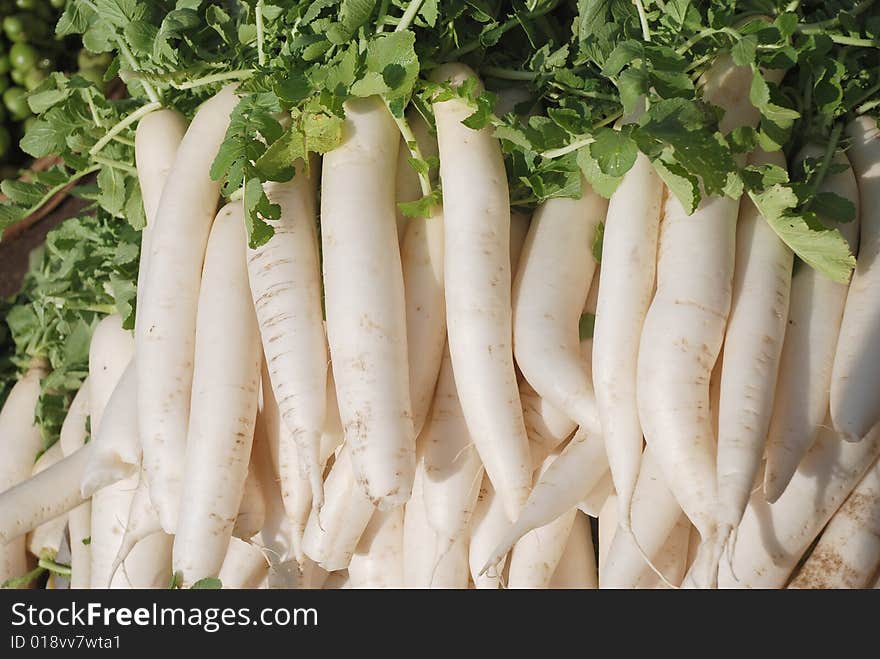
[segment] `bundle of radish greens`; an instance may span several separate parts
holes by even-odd
[[[37,211],[62,189],[88,200],[86,212],[51,231],[16,298],[1,303],[0,438],[0,580],[11,587],[440,588],[870,587],[880,570],[880,190],[880,5],[871,0],[312,0],[69,0],[55,30],[110,58],[104,81],[121,78],[129,93],[117,101],[92,79],[52,72],[26,99],[35,119],[19,145],[31,157],[61,156],[58,166],[1,184],[0,231]]]

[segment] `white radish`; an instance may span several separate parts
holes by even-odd
[[[605,567],[610,550],[619,527],[618,505],[616,495],[613,495],[608,498],[598,514],[598,539],[599,543],[598,552],[598,569],[599,583],[604,586],[606,580],[605,575]]]
[[[264,494],[264,488],[259,476],[252,462],[249,466],[243,489],[243,494],[232,532],[234,537],[247,540],[261,531],[266,520],[267,503]]]
[[[441,167],[445,230],[445,279],[448,343],[465,419],[487,473],[499,495],[510,518],[515,517],[528,495],[531,482],[529,447],[519,399],[512,347],[510,212],[505,169],[499,142],[488,127],[477,132],[461,123],[473,112],[462,98],[434,103]],[[434,79],[460,84],[475,74],[467,66],[451,64],[438,67],[434,72]]]
[[[718,517],[720,537],[731,539],[748,502],[762,457],[773,407],[773,400],[788,315],[793,253],[749,200],[742,200],[737,226],[735,266],[731,310],[721,359],[730,366],[721,369],[719,393],[717,439]],[[785,160],[781,153],[756,152],[749,158],[752,165],[773,165],[785,169]]]
[[[161,531],[157,531],[143,538],[136,543],[128,554],[120,569],[113,576],[110,587],[124,589],[136,588],[141,589],[168,589],[170,582],[170,577],[172,570],[172,553],[173,537],[168,535]]]
[[[34,556],[54,560],[63,542],[67,523],[67,515],[65,511],[60,514],[47,516],[46,520],[33,528],[27,539],[29,552]],[[39,474],[56,465],[63,460],[63,451],[57,442],[43,453],[34,465],[31,481]],[[37,501],[46,495],[38,491],[36,495]],[[56,487],[50,480],[48,484],[49,489]],[[81,499],[75,502],[80,503]],[[4,505],[0,505],[1,510]],[[0,542],[3,542],[2,536]]]
[[[493,550],[505,536],[510,525],[501,497],[494,490],[488,477],[484,477],[478,500],[471,523],[470,538],[468,549],[468,559],[471,577],[477,589],[498,589],[501,585],[503,572],[507,558],[505,551],[500,563],[497,562],[487,570],[483,570]]]
[[[458,539],[464,536],[474,510],[482,481],[483,468],[469,435],[459,400],[449,352],[445,350],[431,412],[431,417],[420,438],[420,455],[417,469],[423,472],[422,487],[423,504],[428,524],[437,535],[441,554],[449,550]]]
[[[223,589],[258,589],[269,574],[269,564],[260,548],[256,545],[241,539],[234,537],[230,540],[228,549],[218,576]]]
[[[376,511],[370,521],[360,539],[348,567],[349,576],[352,588],[402,588],[404,584],[404,506],[387,511]]]
[[[394,175],[399,137],[393,118],[379,97],[348,101],[341,145],[324,156],[322,176],[321,223],[327,330],[339,409],[359,486],[380,509],[387,510],[403,504],[410,496],[415,469],[415,443],[409,385],[404,287],[394,220]]]
[[[91,551],[88,543],[91,533],[91,501],[85,501],[68,512],[68,531],[71,559],[70,589],[88,588],[90,584]],[[66,458],[69,458],[82,449],[88,436],[87,427],[89,411],[89,380],[85,379],[74,397],[61,428],[59,443]],[[75,481],[69,486],[74,495],[80,495],[81,474],[77,474]]]
[[[219,573],[242,499],[252,444],[259,399],[261,357],[257,321],[247,280],[244,218],[241,203],[232,203],[224,207],[217,215],[209,238],[199,299],[194,351],[195,365],[192,381],[192,398],[179,520],[173,547],[174,574],[181,573],[183,585],[190,585],[204,577],[214,577]],[[154,489],[151,484],[150,493],[155,505]]]
[[[110,573],[115,578],[119,568],[123,563],[137,544],[146,538],[162,530],[157,511],[151,502],[148,485],[142,468],[138,475],[137,483],[125,520],[123,535],[116,555],[110,568]]]
[[[138,369],[138,419],[146,473],[152,500],[158,511],[163,528],[171,534],[175,531],[181,495],[192,384],[198,298],[205,251],[218,200],[220,183],[211,179],[210,169],[227,129],[231,112],[238,101],[232,87],[226,87],[198,110],[179,147],[158,206],[149,246],[149,277],[138,314],[137,329],[137,360],[148,367]]]
[[[533,448],[540,447],[542,451],[548,454],[570,437],[576,428],[577,424],[551,403],[537,393],[525,379],[520,384],[519,389],[523,410],[524,421],[530,444]]]
[[[686,573],[689,550],[689,543],[692,526],[685,515],[681,514],[678,521],[657,556],[654,566],[664,577],[665,581],[676,587],[680,585]],[[633,587],[641,589],[651,588],[656,589],[669,587],[654,571],[646,566],[638,580],[634,583]]]
[[[598,575],[591,529],[589,519],[585,514],[577,513],[564,552],[554,572],[550,582],[549,589],[598,589]]]
[[[789,588],[824,589],[858,589],[870,587],[873,576],[880,565],[880,462],[875,462],[827,525],[818,543],[792,582]]]
[[[515,545],[511,553],[508,580],[508,588],[544,589],[549,587],[554,573],[564,553],[578,510],[573,508],[550,523],[527,533]]]
[[[357,547],[358,542],[373,515],[375,508],[359,486],[351,463],[350,446],[346,443],[337,457],[325,482],[325,501],[319,515],[317,510],[311,509],[302,543],[303,553],[329,572],[346,569]]]
[[[773,504],[767,503],[762,492],[756,492],[751,499],[739,528],[735,550],[731,563],[722,562],[719,577],[719,587],[778,588],[783,587],[800,558],[880,454],[880,424],[859,443],[843,443],[839,435],[828,428],[823,428],[812,447],[808,451],[782,495]]]
[[[578,504],[578,508],[588,516],[598,517],[600,511],[608,498],[615,494],[610,468],[601,478],[598,482],[583,500]]]
[[[514,524],[509,525],[483,567],[495,566],[521,537],[532,530],[548,524],[575,507],[585,498],[602,477],[608,468],[604,445],[601,436],[590,435],[580,428],[566,447],[549,465],[545,472],[540,476]]]
[[[320,438],[324,426],[328,356],[322,317],[320,269],[317,244],[315,191],[302,161],[297,161],[295,177],[289,183],[266,183],[266,195],[282,209],[280,219],[269,221],[275,233],[266,244],[247,252],[248,274],[262,340],[262,344],[272,388],[281,416],[291,433],[279,446],[279,461],[284,464],[298,463],[310,485],[314,504],[320,508],[323,494],[319,460]],[[285,488],[295,487],[285,482],[300,476],[284,468],[280,473]],[[296,451],[296,459],[286,456],[291,451]]]
[[[601,566],[600,588],[629,588],[640,577],[647,566],[645,555],[653,563],[659,555],[666,541],[680,518],[682,510],[666,483],[652,449],[648,446],[643,453],[632,509],[632,534],[618,532],[614,536],[608,553],[609,559],[606,564]],[[634,542],[633,537],[638,538],[638,545]]]
[[[800,265],[792,277],[788,322],[780,362],[777,386],[767,442],[764,493],[769,502],[775,502],[782,494],[804,455],[816,437],[828,412],[833,363],[847,294],[847,285],[832,281],[811,267]],[[858,216],[859,192],[854,174],[845,156],[838,154],[832,162],[836,165],[847,165],[845,170],[825,178],[819,191],[836,193],[851,201],[856,207]],[[859,222],[851,222],[838,226],[854,252],[858,243]],[[802,151],[801,157],[822,157],[822,150],[809,147]]]
[[[578,328],[581,315],[597,266],[591,252],[597,226],[605,217],[607,202],[584,182],[581,199],[553,198],[543,203],[533,216],[515,280],[513,292],[513,330],[516,361],[524,376],[539,394],[568,415],[588,432],[600,433],[599,417],[590,377],[581,358]]]
[[[664,191],[662,182],[647,157],[640,153],[609,201],[604,230],[602,252],[602,274],[593,333],[592,377],[606,450],[618,497],[621,522],[625,529],[630,527],[631,505],[639,470],[643,440],[637,404],[637,364],[641,331],[654,291],[660,216]]]
[[[831,417],[835,427],[847,441],[859,441],[880,418],[880,370],[876,367],[880,359],[880,305],[874,300],[880,280],[880,177],[880,131],[875,117],[861,116],[852,121],[846,131],[852,143],[847,152],[857,180],[861,215],[859,219],[860,236],[857,261],[848,292],[833,366],[830,393]]]
[[[510,218],[510,263],[513,282],[518,269],[521,255],[529,229],[531,220],[531,216],[512,210]]]

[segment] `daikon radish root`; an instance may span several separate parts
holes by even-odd
[[[93,435],[94,444],[91,448],[89,459],[82,477],[81,489],[83,497],[90,497],[97,491],[118,481],[138,475],[140,469],[142,451],[137,422],[137,382],[135,360],[131,359],[106,404],[99,432],[95,431]]]
[[[70,589],[88,588],[90,584],[91,551],[88,543],[91,533],[91,501],[85,501],[68,512],[68,533],[71,557],[70,562],[71,566]],[[69,458],[83,448],[88,435],[87,426],[89,411],[89,381],[86,377],[73,399],[61,428],[59,443],[65,458]],[[74,496],[80,496],[80,488],[81,474],[77,474],[75,481],[69,485]]]
[[[54,560],[64,540],[67,523],[67,515],[65,511],[60,514],[48,517],[30,532],[27,539],[29,552],[39,558],[47,558]],[[57,442],[42,454],[35,464],[32,473],[31,481],[39,474],[56,465],[63,460],[63,451]],[[50,480],[46,485],[50,490],[57,486]],[[34,493],[38,500],[46,495],[38,492]],[[14,502],[13,506],[17,507],[22,505]],[[4,504],[0,503],[0,511]],[[4,541],[0,536],[0,542]]]
[[[92,496],[90,545],[91,550],[90,589],[104,589],[111,585],[114,574],[115,560],[120,550],[128,513],[136,491],[139,478],[138,474],[112,484],[98,491]]]
[[[601,436],[589,435],[581,427],[566,447],[550,464],[537,481],[514,524],[509,525],[484,565],[484,569],[499,563],[504,556],[525,533],[549,523],[577,506],[595,486],[608,468],[604,445]]]
[[[312,509],[306,526],[302,544],[304,554],[330,572],[347,568],[361,536],[369,523],[375,509],[359,485],[351,464],[350,447],[347,442],[337,457],[324,486],[325,502],[319,516],[316,510]]]
[[[616,533],[608,553],[609,558],[606,564],[600,566],[600,588],[627,588],[639,578],[647,565],[644,556],[654,562],[679,519],[682,511],[674,496],[668,487],[650,447],[646,447],[641,460],[639,476],[633,502],[633,534],[621,533]],[[638,546],[634,543],[633,535],[638,539]]]
[[[583,500],[578,504],[578,508],[588,516],[598,517],[600,511],[608,498],[615,494],[610,468],[601,478],[598,482]]]
[[[173,568],[184,586],[219,573],[242,499],[247,476],[259,399],[261,354],[258,325],[247,278],[243,209],[240,203],[230,203],[220,210],[214,222],[206,251],[204,272],[199,294],[194,356],[195,360],[183,487],[173,551]]]
[[[799,267],[792,278],[788,320],[779,369],[779,373],[767,442],[764,492],[768,502],[775,502],[782,494],[806,452],[814,441],[828,411],[833,364],[847,293],[847,285],[831,281],[812,267]],[[843,154],[836,154],[832,164],[846,166],[845,170],[826,177],[818,190],[822,192],[833,192],[851,201],[856,206],[856,217],[859,216],[859,191],[854,174]],[[838,226],[854,253],[859,242],[859,223],[855,221]],[[808,157],[821,158],[823,151],[815,147],[806,147],[798,159]]]
[[[513,316],[514,350],[517,363],[524,376],[539,394],[568,415],[587,431],[599,434],[600,426],[590,376],[582,363],[578,330],[581,313],[597,266],[591,252],[597,226],[605,217],[607,202],[584,183],[581,199],[552,198],[541,205],[533,216],[513,288]]]
[[[269,563],[259,546],[233,536],[230,541],[228,549],[218,576],[224,589],[258,589],[268,575]]]
[[[721,370],[718,408],[717,449],[717,466],[720,537],[732,539],[750,497],[755,477],[762,459],[773,406],[773,400],[788,315],[793,253],[747,198],[741,203],[736,236],[736,253],[731,310],[725,337],[722,359],[730,366]],[[785,161],[782,153],[755,152],[750,157],[751,165],[772,165],[785,169]]]
[[[608,204],[602,243],[602,274],[593,333],[592,376],[605,445],[621,509],[620,516],[624,528],[630,528],[631,505],[638,475],[643,443],[636,396],[638,353],[642,328],[654,290],[660,217],[664,192],[662,181],[645,155],[639,154],[633,166],[624,177]]]
[[[531,216],[526,214],[515,211],[511,211],[510,218],[510,267],[513,281],[518,270],[523,247],[529,230]]]
[[[846,129],[852,144],[847,152],[858,182],[860,236],[856,267],[849,287],[832,370],[830,396],[831,416],[834,426],[847,441],[859,441],[880,418],[880,347],[876,338],[880,332],[880,305],[876,300],[876,292],[880,282],[880,130],[874,117],[862,116],[853,120]]]
[[[518,387],[522,404],[524,420],[531,447],[539,447],[547,455],[572,435],[578,425],[558,408],[537,393],[524,378]]]
[[[33,469],[33,476],[0,493],[0,545],[58,519],[62,531],[67,522],[67,513],[83,503],[84,499],[80,493],[80,480],[85,469],[92,449],[91,443],[81,448],[64,459],[61,444],[57,443],[40,457]]]
[[[461,122],[474,112],[466,100],[455,98],[434,103],[441,168],[445,230],[445,259],[444,268],[448,341],[464,416],[480,457],[509,517],[515,517],[528,496],[531,480],[528,440],[522,416],[513,359],[512,336],[510,243],[510,210],[506,175],[499,141],[493,136],[491,126],[475,132]],[[467,66],[448,63],[433,70],[432,79],[459,85],[476,74]]]
[[[242,498],[236,518],[232,533],[234,537],[246,540],[259,533],[265,524],[267,504],[264,495],[264,488],[252,462],[250,463],[244,485]]]
[[[239,99],[229,85],[200,107],[179,146],[156,212],[149,245],[149,274],[146,289],[138,309],[137,350],[139,362],[149,367],[138,369],[137,385],[139,430],[143,445],[144,463],[151,496],[165,532],[175,532],[182,489],[193,373],[197,310],[203,263],[211,225],[215,215],[220,183],[211,178],[210,169],[227,129],[230,115]]]
[[[464,536],[475,508],[483,477],[483,467],[471,440],[458,397],[456,383],[448,350],[444,350],[443,358],[429,422],[419,439],[420,452],[417,470],[422,471],[422,492],[425,515],[429,525],[437,535],[441,557],[460,538]]]
[[[599,583],[604,586],[606,580],[604,573],[607,560],[613,541],[618,531],[619,526],[618,505],[616,495],[611,495],[606,501],[599,512],[598,519],[598,539],[599,543],[598,552],[598,571]]]
[[[880,564],[880,462],[876,462],[865,475],[840,508],[832,517],[813,551],[789,586],[791,588],[822,589],[836,589],[840,588],[859,589],[868,587]]]
[[[295,177],[288,183],[267,183],[265,188],[268,199],[281,207],[280,219],[268,221],[275,234],[266,244],[247,252],[248,274],[270,381],[282,418],[291,433],[279,445],[280,463],[287,465],[297,463],[310,484],[314,504],[320,508],[323,496],[319,452],[326,411],[327,347],[322,317],[321,286],[316,230],[316,203],[313,185],[302,161],[297,161]],[[282,481],[297,479],[301,476],[286,469],[280,471]],[[295,459],[285,456],[290,451],[298,453]],[[285,483],[285,489],[297,486]]]
[[[109,570],[114,579],[120,567],[137,544],[146,538],[162,530],[157,512],[150,499],[149,490],[143,469],[138,474],[137,485],[133,494],[129,508],[125,517],[124,529],[117,553]]]
[[[415,471],[415,441],[410,394],[404,286],[394,219],[394,175],[399,137],[395,122],[380,98],[373,97],[348,101],[341,145],[324,155],[322,172],[321,229],[327,331],[338,402],[353,467],[360,488],[383,511],[401,505],[409,498]]]
[[[588,517],[581,513],[577,513],[564,552],[554,572],[550,582],[549,589],[598,589],[598,575],[591,528]]]
[[[823,427],[813,445],[808,451],[782,495],[772,504],[767,503],[761,491],[753,494],[738,530],[736,548],[730,565],[723,561],[719,575],[719,587],[779,588],[784,586],[796,564],[809,546],[880,454],[880,424],[859,443],[845,443],[831,428]]]
[[[686,516],[682,514],[657,556],[655,566],[669,583],[676,587],[680,585],[686,573],[691,531],[692,526]],[[633,585],[634,588],[645,589],[668,588],[667,584],[662,581],[652,569],[646,567]]]
[[[494,490],[488,477],[484,477],[478,500],[471,523],[470,538],[468,549],[468,559],[471,577],[477,589],[496,589],[501,586],[503,570],[507,559],[505,551],[500,563],[495,563],[488,570],[484,569],[494,549],[505,536],[510,526],[510,521],[506,515],[503,503]]]
[[[113,576],[110,588],[165,589],[169,587],[172,564],[172,553],[173,537],[168,535],[161,531],[157,531],[143,538],[137,542],[128,554],[120,569]]]
[[[404,584],[404,506],[392,510],[375,512],[360,539],[348,567],[349,576],[352,588],[402,588]]]
[[[548,524],[533,530],[522,537],[515,545],[511,553],[508,580],[508,588],[544,589],[549,587],[554,573],[564,553],[573,525],[577,509],[573,508]]]

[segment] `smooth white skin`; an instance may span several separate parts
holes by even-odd
[[[787,328],[783,345],[773,410],[767,439],[764,490],[767,501],[774,502],[780,497],[805,454],[818,434],[828,412],[833,363],[847,294],[847,285],[834,282],[809,266],[801,266],[792,277]],[[858,188],[852,168],[826,178],[819,191],[834,192],[854,202],[858,214],[859,205]],[[855,221],[838,226],[853,251],[857,249],[859,224]],[[802,150],[799,160],[807,156],[821,158],[823,152],[815,148]],[[840,154],[832,161],[837,164],[849,164],[845,156]]]
[[[206,247],[218,200],[220,183],[211,179],[209,170],[227,130],[230,115],[238,100],[232,87],[226,87],[199,109],[180,144],[159,203],[149,242],[149,276],[138,313],[137,332],[137,359],[148,367],[138,370],[138,418],[148,484],[164,530],[169,533],[175,532],[181,498],[192,385],[198,299]]]
[[[404,506],[388,511],[376,511],[370,521],[360,539],[348,567],[349,576],[352,588],[402,588],[404,584]]]
[[[626,588],[636,581],[647,566],[642,554],[633,540],[634,535],[645,554],[654,563],[679,519],[682,511],[666,483],[652,449],[648,446],[643,453],[632,509],[632,521],[633,535],[619,532],[615,533],[609,552],[609,560],[602,568],[600,579],[600,588]]]
[[[626,524],[629,520],[631,503],[637,480],[643,445],[643,438],[637,404],[637,362],[642,328],[654,291],[659,225],[664,191],[662,181],[645,155],[639,154],[633,166],[626,174],[609,202],[603,237],[601,285],[598,290],[598,299],[593,337],[592,377],[606,450],[621,508],[621,520]]]
[[[140,541],[162,530],[156,510],[150,498],[148,486],[142,467],[138,475],[137,484],[128,510],[126,514],[123,535],[116,555],[110,568],[110,574],[116,579],[119,568]]]
[[[525,379],[520,382],[519,389],[523,410],[524,421],[532,450],[534,463],[535,448],[539,447],[544,453],[548,454],[570,437],[578,425],[564,413],[537,393]]]
[[[874,118],[863,116],[852,121],[847,128],[847,134],[852,141],[847,153],[857,179],[861,214],[859,218],[860,239],[856,266],[849,288],[833,365],[830,394],[831,416],[834,426],[847,441],[859,441],[880,418],[880,342],[876,339],[880,333],[880,306],[875,299],[877,288],[880,284],[880,256],[880,131]]]
[[[260,547],[244,540],[235,537],[230,540],[228,549],[218,576],[222,584],[222,589],[252,589],[259,588],[268,575],[269,564]]]
[[[723,358],[729,367],[721,370],[718,408],[717,451],[717,467],[720,534],[725,537],[737,527],[750,497],[755,477],[762,459],[773,406],[774,394],[787,321],[793,261],[793,254],[748,199],[742,199],[737,227],[736,258],[731,309],[724,341]],[[771,164],[786,168],[782,153],[763,154],[750,156],[751,165]]]
[[[588,516],[598,517],[600,511],[608,498],[615,494],[610,468],[602,477],[585,498],[578,504],[578,508]]]
[[[181,573],[184,586],[219,573],[242,499],[251,451],[259,399],[261,354],[258,326],[247,279],[243,209],[237,202],[224,207],[217,215],[208,241],[203,278],[198,303],[198,321],[196,326],[191,410],[178,526],[173,549],[173,569]]]
[[[295,445],[291,432],[281,418],[280,411],[271,386],[267,368],[264,359],[262,371],[262,406],[258,416],[255,436],[264,433],[274,472],[278,475],[278,483],[285,512],[290,528],[290,548],[294,557],[300,564],[303,560],[302,541],[312,504],[312,491],[306,474],[299,468],[298,451],[281,451],[281,445]],[[328,395],[332,389],[327,388]]]
[[[860,589],[869,587],[880,563],[880,462],[876,462],[831,519],[812,553],[788,588],[823,589]]]
[[[123,329],[122,320],[116,313],[107,316],[99,322],[93,334],[89,352],[89,409],[91,437],[95,439],[100,431],[105,410],[121,378],[132,359],[135,347],[133,336],[130,331]]]
[[[281,463],[297,461],[310,484],[314,504],[320,508],[323,495],[321,467],[319,457],[321,436],[325,422],[328,355],[321,302],[320,268],[316,232],[316,204],[314,187],[301,161],[297,161],[297,174],[287,183],[266,183],[265,188],[269,200],[281,207],[281,219],[269,221],[275,232],[269,241],[255,250],[247,249],[248,275],[272,388],[283,419],[292,435],[279,445]],[[286,468],[280,472],[283,480],[300,477]],[[285,455],[290,452],[296,452],[294,459]]]
[[[484,572],[483,570],[493,550],[504,537],[510,525],[503,503],[486,475],[484,478],[477,504],[471,523],[470,540],[468,550],[468,559],[471,579],[477,589],[496,589],[501,587],[501,578],[507,558],[505,552],[500,563],[494,565]]]
[[[246,477],[241,501],[232,532],[234,537],[247,540],[261,531],[266,521],[267,504],[264,494],[264,489],[252,459]]]
[[[605,572],[605,567],[610,550],[614,539],[617,534],[619,523],[618,506],[616,494],[608,497],[601,509],[598,515],[598,538],[599,542],[598,553],[598,568],[599,582],[603,588],[606,581]]]
[[[875,426],[860,443],[844,443],[838,434],[826,427],[822,428],[814,444],[808,451],[784,492],[774,504],[768,504],[760,490],[753,495],[738,530],[736,547],[731,566],[722,560],[719,575],[719,588],[779,588],[784,586],[794,568],[804,553],[880,454],[880,426]]]
[[[581,360],[578,324],[597,266],[591,252],[597,226],[605,217],[608,202],[597,194],[584,181],[581,199],[554,198],[543,203],[533,215],[513,287],[513,317],[514,351],[517,364],[525,377],[541,397],[565,412],[582,427],[594,433],[601,432],[590,375]]]
[[[146,225],[143,230],[138,275],[137,300],[137,309],[140,310],[147,281],[150,262],[150,240],[163,189],[174,163],[178,148],[186,131],[186,123],[184,117],[175,110],[164,108],[153,112],[142,118],[138,123],[135,135],[135,162],[146,219]]]
[[[429,525],[437,535],[440,552],[448,551],[455,542],[465,534],[475,507],[483,477],[483,467],[469,434],[458,397],[456,383],[448,350],[444,350],[440,374],[429,421],[419,439],[420,454],[417,469],[423,473],[422,483],[425,514]]]
[[[67,524],[67,515],[65,511],[57,515],[51,515],[34,527],[27,537],[28,551],[33,555],[39,557],[45,556],[54,559],[63,543]],[[31,479],[25,482],[33,481],[36,476],[63,461],[63,453],[60,445],[56,443],[41,455],[34,466]],[[39,501],[40,493],[33,493]],[[0,542],[4,542],[2,535],[0,535]],[[4,505],[0,503],[0,511]],[[55,485],[49,485],[50,489]]]
[[[549,589],[598,589],[598,574],[592,536],[589,519],[586,515],[578,513],[575,517],[564,551],[550,581]]]
[[[513,363],[510,246],[510,212],[505,170],[500,146],[490,127],[476,132],[460,123],[473,112],[464,100],[453,99],[434,104],[441,166],[445,228],[445,277],[448,343],[465,419],[488,475],[503,502],[508,516],[514,518],[527,498],[531,483],[530,456]],[[458,84],[475,74],[464,65],[444,65],[434,70],[433,78]]]
[[[519,267],[520,258],[530,226],[531,216],[521,213],[515,211],[511,211],[510,218],[510,261],[512,277],[514,280]]]
[[[394,176],[399,135],[389,111],[378,97],[348,101],[341,145],[324,156],[322,174],[321,225],[327,331],[339,409],[359,486],[379,509],[390,509],[403,504],[410,496],[415,469],[415,441],[410,394],[404,286],[394,219]]]
[[[63,517],[62,530],[67,521],[66,514],[84,502],[84,497],[80,495],[79,484],[92,450],[91,442],[65,458],[60,444],[57,443],[42,455],[35,465],[31,477],[0,493],[0,546],[43,525]]]
[[[545,472],[540,476],[514,524],[509,524],[486,561],[485,566],[496,565],[522,536],[532,530],[545,525],[574,508],[586,497],[608,469],[604,445],[601,436],[589,435],[580,428],[566,447],[549,465]]]
[[[360,487],[353,470],[348,442],[346,443],[337,457],[325,482],[325,503],[319,514],[314,508],[310,513],[303,538],[303,553],[329,572],[347,568],[361,536],[369,523],[375,509]]]
[[[442,213],[438,210],[431,218],[411,218],[401,246],[401,256],[406,306],[407,342],[409,356],[409,373],[414,429],[417,437],[420,433],[428,415],[437,382],[446,342],[446,314],[443,267],[444,253],[444,229]]]
[[[168,589],[172,567],[172,553],[173,537],[168,535],[161,531],[157,531],[138,541],[131,550],[121,567],[113,576],[110,587],[116,589]]]
[[[138,474],[141,464],[141,447],[137,423],[137,380],[135,360],[131,359],[106,405],[99,432],[94,432],[89,461],[83,474],[81,484],[83,498],[88,498],[101,489],[118,481]]]
[[[680,585],[686,573],[688,566],[689,544],[692,526],[685,515],[681,514],[678,521],[664,544],[657,557],[655,567],[663,574],[665,579],[675,587]],[[656,589],[663,589],[670,588],[647,565],[638,579],[633,585],[634,588],[643,589],[649,588]]]
[[[119,553],[125,528],[125,524],[137,487],[139,477],[137,472],[134,476],[118,481],[96,492],[92,497],[90,546],[91,550],[90,589],[103,589],[111,585],[116,557]]]
[[[85,501],[68,512],[68,530],[71,558],[71,576],[69,581],[71,589],[89,588],[90,580],[90,545],[83,544],[83,540],[91,536],[91,501]],[[87,435],[86,427],[89,411],[89,381],[86,377],[73,399],[61,428],[59,443],[66,458],[70,457],[84,446]],[[74,485],[79,490],[79,477]]]

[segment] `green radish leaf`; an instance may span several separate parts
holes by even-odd
[[[208,577],[197,581],[191,586],[190,590],[209,589],[222,589],[222,581],[218,578],[214,578]]]
[[[580,341],[584,341],[593,338],[595,322],[595,315],[588,312],[581,315],[579,322],[579,337]]]

